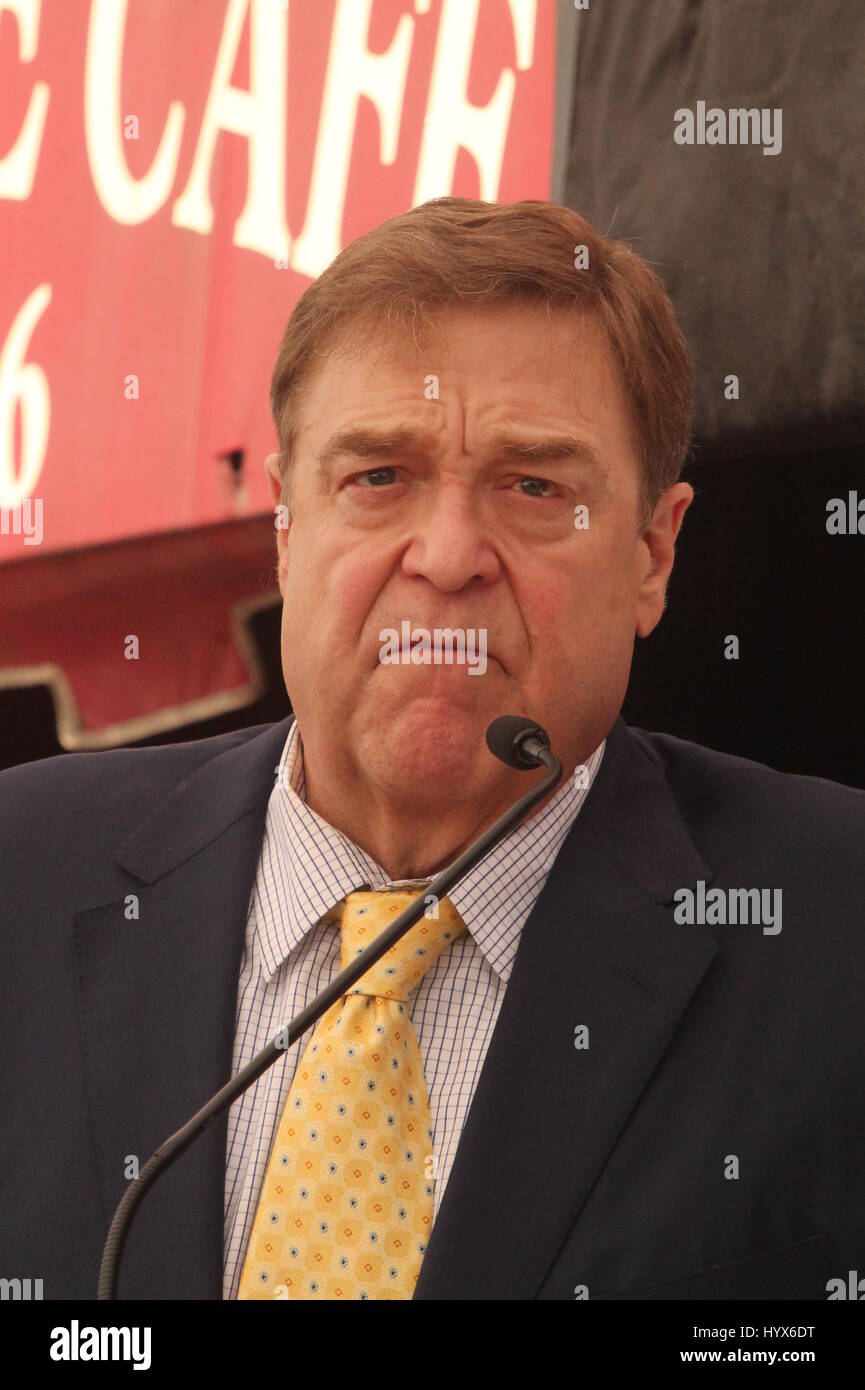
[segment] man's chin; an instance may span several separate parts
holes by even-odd
[[[448,787],[448,779],[463,776],[469,793],[480,762],[493,761],[485,745],[485,732],[490,722],[501,711],[489,712],[488,701],[473,698],[468,693],[432,694],[407,698],[395,707],[384,703],[375,726],[376,741],[382,756],[379,765],[381,779],[409,789],[414,785],[420,793],[434,778]],[[460,799],[456,788],[450,787],[454,799]]]

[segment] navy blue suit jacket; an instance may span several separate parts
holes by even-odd
[[[865,793],[823,780],[790,776],[671,737],[630,728],[617,719],[597,778],[528,920],[417,1286],[417,1299],[827,1298],[826,1282],[865,1268]],[[0,774],[0,945],[3,985],[0,1276],[43,1279],[45,1298],[93,1298],[106,1226],[126,1187],[126,1156],[142,1162],[230,1077],[239,962],[268,799],[290,720],[209,739],[148,749],[65,755]],[[221,1299],[226,1122],[223,1117],[159,1181],[137,1214],[124,1261],[119,1293],[126,1298]],[[674,894],[701,881],[713,887],[782,889],[782,930],[772,936],[755,923],[710,926],[676,921]],[[124,916],[129,893],[139,898],[139,920]],[[589,1046],[574,1046],[584,1025]]]

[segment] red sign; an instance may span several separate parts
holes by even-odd
[[[268,400],[270,376],[287,316],[296,299],[347,242],[384,219],[429,198],[451,193],[497,201],[549,196],[556,0],[113,0],[0,0],[0,561],[271,510],[261,462],[277,446]],[[224,455],[242,448],[248,476],[237,479]]]

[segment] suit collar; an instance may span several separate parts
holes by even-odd
[[[643,730],[629,728],[619,716],[607,738],[607,749],[602,769],[587,798],[583,812],[611,865],[623,879],[659,904],[670,904],[677,889],[702,877],[708,885],[715,875],[693,842],[683,816],[669,786],[659,755]]]
[[[650,742],[619,719],[608,737],[606,754],[597,778],[522,933],[514,967],[456,1155],[415,1291],[415,1299],[522,1299],[535,1298],[714,957],[718,944],[703,927],[676,925],[668,905],[678,887],[713,874],[692,841]],[[576,1048],[576,1029],[585,1027],[588,1047]]]
[[[250,738],[249,731],[240,731],[236,744],[203,764],[174,788],[118,846],[115,852],[116,861],[143,882],[152,883],[174,870],[211,843],[242,817],[265,808],[274,784],[282,749],[294,717],[290,716]]]
[[[72,927],[78,967],[83,1060],[106,1229],[131,1176],[161,1144],[231,1078],[237,989],[250,892],[260,855],[264,813],[290,720],[253,732],[244,731],[177,785],[121,843],[114,857],[133,877],[121,898],[78,911]],[[161,1178],[136,1214],[121,1268],[119,1296],[124,1299],[222,1298],[223,1220],[227,1116],[223,1114]]]

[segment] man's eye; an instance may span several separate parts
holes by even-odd
[[[529,492],[524,492],[524,495],[544,498],[553,495],[545,492],[539,492],[537,488],[550,488],[554,485],[548,480],[539,478],[532,476],[524,476],[518,480],[518,485],[521,489],[525,483],[529,484],[531,488]]]
[[[361,480],[370,479],[369,485],[373,487],[379,486],[383,477],[386,484],[395,480],[396,470],[391,467],[382,467],[376,469],[366,470],[363,472],[352,476],[348,481],[355,482],[365,485]]]

